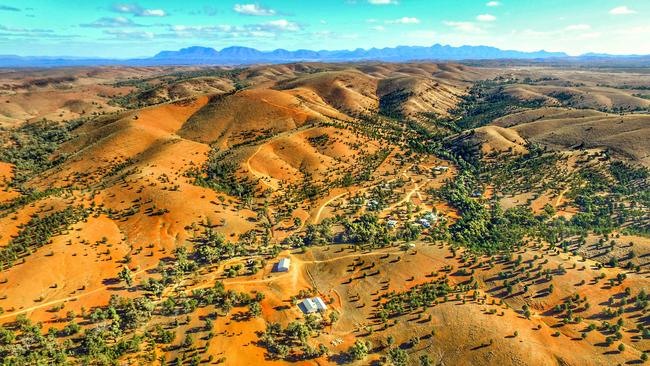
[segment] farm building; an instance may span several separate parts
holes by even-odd
[[[285,272],[289,271],[290,265],[291,263],[289,258],[282,258],[277,264],[276,268],[276,272]]]
[[[315,297],[313,298],[308,298],[299,303],[299,307],[303,313],[308,314],[314,313],[320,311],[324,311],[327,309],[327,305],[324,302],[320,297]]]
[[[327,310],[327,306],[324,302],[320,297],[316,297],[312,299],[314,303],[315,303],[318,310],[318,311],[322,311]]]
[[[311,298],[308,298],[299,303],[299,305],[300,309],[304,312],[302,313],[308,314],[316,312],[317,310],[316,304],[314,302]]]

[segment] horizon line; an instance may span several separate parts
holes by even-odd
[[[97,56],[75,55],[68,55],[64,54],[60,55],[34,54],[27,55],[10,53],[0,54],[0,57],[42,58],[59,58],[83,60],[135,60],[152,58],[163,52],[177,52],[185,49],[198,47],[199,48],[212,49],[219,52],[229,48],[241,48],[255,50],[261,52],[271,52],[281,50],[292,52],[302,51],[321,52],[325,52],[346,51],[351,52],[359,50],[367,51],[372,50],[396,49],[401,47],[414,48],[429,48],[437,46],[454,48],[471,47],[482,47],[491,48],[505,52],[534,53],[538,53],[542,52],[549,53],[562,53],[566,55],[560,57],[582,57],[588,55],[602,55],[618,57],[638,57],[649,56],[650,54],[634,54],[618,53],[596,52],[592,51],[579,54],[571,54],[565,51],[551,51],[544,49],[529,51],[514,49],[504,49],[494,46],[479,44],[478,45],[466,44],[456,46],[449,44],[435,43],[428,46],[418,45],[403,45],[391,46],[362,48],[364,47],[333,49],[311,49],[305,48],[289,49],[280,47],[267,49],[260,49],[253,47],[235,44],[218,48],[211,46],[198,44],[183,46],[176,49],[162,49],[153,54],[129,57],[113,57]]]

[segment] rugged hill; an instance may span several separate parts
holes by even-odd
[[[506,127],[515,131],[530,141],[537,142],[558,149],[587,148],[605,148],[625,158],[641,162],[650,167],[650,148],[647,143],[647,139],[650,135],[650,115],[637,115],[633,114],[621,115],[590,111],[555,109],[548,110],[524,112],[495,120],[494,124]],[[534,114],[534,117],[527,114]]]

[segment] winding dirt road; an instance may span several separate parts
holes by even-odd
[[[272,178],[254,169],[253,168],[250,163],[253,158],[257,155],[266,144],[260,144],[257,149],[247,160],[246,165],[248,170],[265,185],[270,188],[274,190],[279,189],[279,186],[272,184]]]

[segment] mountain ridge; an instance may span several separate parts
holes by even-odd
[[[160,60],[174,58],[193,58],[207,56],[217,61],[227,61],[233,59],[263,61],[384,61],[405,61],[423,59],[437,59],[450,60],[506,58],[536,58],[569,57],[565,52],[548,52],[543,50],[532,52],[505,50],[487,46],[465,46],[455,47],[447,45],[436,44],[430,47],[420,46],[403,46],[365,49],[359,48],[352,50],[312,50],[302,49],[291,51],[283,49],[277,49],[270,51],[261,51],[254,48],[237,46],[226,47],[219,51],[209,47],[192,46],[175,51],[161,51],[151,59]]]
[[[220,50],[202,46],[190,46],[176,51],[164,50],[151,57],[124,59],[115,59],[94,57],[34,56],[0,55],[0,67],[44,67],[118,65],[133,66],[196,65],[206,64],[223,65],[243,65],[261,63],[320,62],[358,62],[367,61],[390,62],[426,61],[519,60],[536,60],[543,61],[556,60],[577,61],[605,59],[644,61],[650,61],[650,55],[612,55],[597,53],[589,53],[578,56],[570,56],[563,52],[551,52],[543,50],[529,52],[513,50],[504,50],[490,46],[455,46],[435,44],[431,46],[403,46],[347,50],[316,50],[301,49],[295,50],[277,49],[269,51],[261,51],[254,48],[239,46],[226,47]]]

